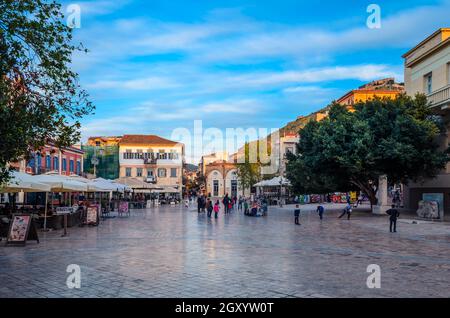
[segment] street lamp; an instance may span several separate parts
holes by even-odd
[[[95,146],[94,149],[94,153],[92,158],[91,159],[91,163],[94,167],[94,178],[96,178],[97,177],[96,172],[96,168],[99,163],[99,160],[97,156],[97,146]],[[102,156],[103,156],[103,149],[99,149],[99,155]]]

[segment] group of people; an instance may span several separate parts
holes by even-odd
[[[387,210],[386,212],[390,217],[390,232],[396,232],[397,219],[399,218],[400,214],[398,210],[396,209],[396,205],[392,203],[391,209]],[[350,202],[347,202],[347,204],[343,211],[339,216],[338,218],[342,218],[343,216],[347,215],[347,219],[350,220],[351,215],[352,211],[352,207]],[[294,223],[297,225],[301,225],[299,220],[301,211],[299,205],[297,204],[294,211]],[[319,216],[320,220],[323,220],[323,216],[325,211],[325,208],[321,205],[319,205],[316,210]]]

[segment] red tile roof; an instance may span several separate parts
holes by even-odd
[[[178,144],[179,143],[154,135],[124,135],[120,142],[121,145],[158,145],[173,146]]]

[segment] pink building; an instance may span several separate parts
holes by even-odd
[[[51,144],[45,146],[42,150],[34,152],[31,158],[25,162],[21,163],[20,171],[21,169],[28,173],[33,174],[40,174],[52,172],[62,175],[83,175],[83,157],[84,153],[81,149],[74,147],[63,148],[61,149]]]

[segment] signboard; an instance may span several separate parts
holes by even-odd
[[[98,218],[99,206],[97,205],[92,205],[88,207],[87,206],[86,223],[86,224],[91,225],[98,225]]]
[[[12,219],[8,234],[7,243],[10,244],[25,244],[27,240],[35,240],[39,242],[36,229],[33,222],[31,215],[27,214],[13,214]]]
[[[423,201],[434,201],[438,203],[439,214],[439,218],[442,219],[443,218],[444,210],[444,202],[443,204],[444,198],[444,194],[442,193],[423,193],[422,196]]]
[[[129,211],[129,206],[128,202],[124,201],[121,201],[119,204],[119,212],[122,213],[128,213]]]
[[[55,213],[57,215],[63,215],[73,213],[74,209],[71,207],[57,207]]]

